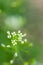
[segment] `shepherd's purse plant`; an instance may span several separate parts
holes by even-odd
[[[13,51],[12,50],[13,55],[11,59],[9,60],[9,64],[12,65],[10,64],[15,65],[30,65],[32,57],[31,59],[30,54],[30,48],[32,48],[33,44],[32,43],[28,43],[27,39],[25,38],[26,34],[21,33],[20,29],[17,33],[15,32],[13,32],[7,31],[7,37],[10,41],[11,42],[7,45],[6,45],[2,43],[1,45],[3,48],[12,49]],[[9,59],[9,58],[8,57],[8,59]]]

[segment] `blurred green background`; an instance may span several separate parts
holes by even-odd
[[[10,30],[11,31],[16,31],[21,30],[24,34],[26,32],[27,33],[27,37],[28,41],[33,43],[34,47],[32,50],[33,50],[32,53],[33,58],[35,58],[37,62],[37,64],[35,65],[41,65],[42,62],[43,64],[43,0],[0,0],[0,45],[2,43],[9,44],[9,41],[6,36],[6,31]],[[8,54],[9,50],[8,52],[4,49],[0,47],[0,65],[2,65],[2,64],[3,62],[9,61],[10,57],[9,56],[11,52],[9,53]],[[3,64],[4,65],[9,65],[5,63],[6,64]],[[12,58],[12,53],[11,56]]]

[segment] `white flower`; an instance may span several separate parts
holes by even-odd
[[[8,48],[10,48],[10,45],[5,46]]]
[[[9,35],[6,37],[10,39],[11,37],[11,35]]]
[[[16,41],[13,45],[13,46],[17,45],[17,43]]]
[[[15,46],[15,44],[12,45]]]
[[[7,31],[7,34],[10,34],[10,31]]]
[[[0,45],[3,47],[5,47],[5,45],[3,44]]]
[[[24,42],[27,42],[27,39],[24,39]]]
[[[22,37],[18,37],[18,41],[21,41],[22,39]]]
[[[14,57],[17,57],[18,55],[17,51],[16,53],[15,51]]]
[[[18,33],[21,33],[20,29],[19,31],[18,29]]]
[[[22,36],[22,33],[19,34]]]
[[[20,37],[22,37],[22,33],[21,33],[17,35]]]
[[[21,44],[24,44],[24,41],[21,41]]]
[[[26,34],[27,33],[23,34],[23,37],[27,36],[26,35]]]
[[[11,33],[13,37],[14,36],[16,35],[16,32],[13,32]]]
[[[11,43],[15,43],[16,40],[11,40]]]
[[[14,60],[10,60],[10,64],[13,64]]]

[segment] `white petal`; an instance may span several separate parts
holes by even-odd
[[[10,48],[10,45],[5,46],[8,48]]]
[[[25,34],[22,36],[25,37],[27,35]]]
[[[10,33],[14,36],[16,35],[16,32],[14,32]]]
[[[16,58],[18,55],[18,53],[16,51],[14,55]]]
[[[24,39],[25,42],[27,42],[27,39]]]
[[[7,31],[7,34],[10,34],[10,31]]]
[[[18,33],[21,33],[20,29],[19,31],[18,29]]]
[[[10,60],[10,64],[13,64],[14,60]]]
[[[3,47],[5,47],[5,45],[3,44],[0,45]]]
[[[21,44],[24,44],[24,41],[21,41]]]
[[[6,37],[10,39],[11,37],[11,35],[9,35]]]
[[[13,45],[13,46],[17,45],[17,43],[16,41]]]

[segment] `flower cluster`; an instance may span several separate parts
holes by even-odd
[[[26,34],[22,34],[20,30],[16,33],[17,32],[13,32],[7,31],[7,37],[11,42],[11,44],[7,45],[6,45],[2,43],[1,46],[5,48],[12,48],[13,47],[15,51],[14,52],[13,57],[10,61],[10,64],[13,64],[14,62],[14,58],[18,57],[16,58],[18,58],[20,53],[19,50],[18,46],[20,43],[20,46],[25,44],[26,43],[28,49],[28,43],[26,37],[25,39]],[[33,45],[31,42],[29,45],[30,49]]]
[[[23,44],[28,41],[26,40],[28,39],[24,39],[23,41],[23,39],[26,35],[27,34],[22,34],[20,30],[17,32],[19,33],[7,31],[7,38],[11,39],[11,42],[13,46],[17,45],[19,41],[21,43],[19,44]],[[5,47],[10,48],[12,46],[8,45],[1,44],[2,47]]]
[[[8,31],[7,33],[8,35],[7,36],[10,40],[11,38],[11,42],[13,46],[17,45],[17,42],[21,42],[19,43],[24,44],[24,42],[27,42],[27,39],[22,40],[24,39],[22,38],[26,36],[26,34],[22,34],[21,31],[18,31],[18,33],[14,32],[10,33],[10,31]]]
[[[23,38],[27,35],[26,34],[22,34],[20,30],[16,33],[17,32],[13,32],[7,31],[7,38],[11,40],[11,45],[9,44],[10,45],[6,45],[2,43],[1,45],[2,47],[11,48],[11,46],[15,46],[14,47],[18,45],[19,43],[22,44],[26,43],[27,41],[26,37],[25,39]],[[18,56],[18,52],[16,51],[15,50],[14,57],[17,57]],[[13,58],[11,61],[10,59],[10,64],[13,64],[14,60]]]

